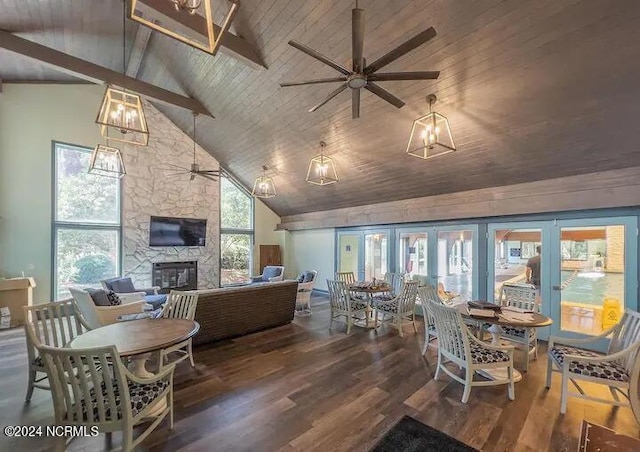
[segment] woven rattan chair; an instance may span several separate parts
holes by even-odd
[[[459,311],[454,307],[449,307],[435,301],[428,301],[429,305],[428,310],[433,316],[438,337],[438,359],[437,368],[434,379],[438,380],[441,370],[458,382],[465,385],[461,403],[467,403],[473,386],[491,386],[508,384],[508,395],[510,400],[515,400],[513,357],[514,346],[494,346],[476,339],[469,331]],[[473,379],[475,372],[479,370],[501,368],[507,368],[507,379],[501,380],[477,381]],[[465,377],[461,378],[448,369],[444,364],[449,361],[465,369]]]
[[[28,386],[25,401],[30,402],[34,388],[50,390],[50,385],[45,382],[47,378],[45,366],[41,356],[39,355],[37,347],[44,345],[52,347],[63,347],[77,336],[90,329],[79,314],[74,299],[66,300],[33,306],[23,306],[26,321],[25,326],[28,358],[29,362],[28,369]]]
[[[539,312],[539,306],[536,302],[536,287],[528,285],[518,285],[504,284],[501,289],[499,300],[499,305],[503,307],[511,307],[525,310],[533,312]],[[525,372],[529,367],[529,361],[532,354],[537,360],[537,334],[535,328],[501,327],[502,331],[501,337],[514,343],[517,347],[525,351]]]
[[[171,291],[161,314],[161,318],[179,319],[194,320],[198,301],[198,294],[185,292]],[[164,366],[169,354],[176,352],[180,353],[182,356],[171,363],[176,364],[188,358],[192,367],[195,367],[192,350],[192,337],[184,341],[165,349],[160,350],[160,356],[159,363],[161,368]]]
[[[573,339],[551,336],[548,343],[547,388],[551,387],[552,372],[562,372],[561,406],[560,413],[566,413],[568,397],[576,397],[617,406],[630,406],[640,423],[640,402],[638,394],[638,383],[640,375],[640,312],[626,310],[620,322],[613,327],[597,336],[583,339]],[[608,386],[614,400],[606,399],[587,395],[576,380],[581,380]],[[598,353],[580,348],[610,336],[609,346],[606,354]],[[568,384],[570,380],[577,389],[578,393],[570,392]],[[628,401],[620,400],[618,393],[623,395]]]
[[[131,451],[154,430],[159,423],[169,414],[171,428],[173,428],[173,378],[174,366],[168,366],[160,373],[150,378],[140,378],[128,371],[120,361],[115,346],[99,347],[87,349],[60,348],[41,346],[38,351],[43,360],[51,386],[56,426],[76,426],[97,427],[99,432],[110,434],[114,431],[123,431],[122,451]],[[133,441],[133,427],[143,420],[153,422]],[[64,450],[63,445],[59,443],[57,449]],[[65,441],[65,437],[60,437],[58,441]]]
[[[348,289],[348,285],[342,281],[335,281],[327,280],[330,299],[330,330],[335,319],[339,317],[345,317],[347,325],[347,334],[350,334],[351,328],[355,319],[359,319],[355,315],[362,313],[366,319],[367,311],[367,303],[357,299],[352,298],[351,293]]]
[[[401,292],[396,297],[388,301],[376,301],[375,305],[376,313],[376,329],[379,325],[378,318],[381,313],[381,323],[388,321],[397,328],[400,336],[403,337],[403,331],[402,326],[406,323],[412,323],[415,332],[417,332],[415,320],[415,307],[418,285],[418,281],[409,281],[403,283]]]

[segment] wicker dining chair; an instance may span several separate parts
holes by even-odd
[[[60,348],[41,346],[38,351],[43,360],[51,386],[56,426],[78,426],[97,427],[99,432],[109,434],[114,431],[122,431],[122,451],[130,452],[154,430],[169,413],[170,429],[173,429],[173,376],[175,367],[171,365],[152,377],[142,378],[134,375],[120,362],[118,352],[115,346],[100,347],[84,349]],[[152,420],[151,424],[134,440],[133,435],[133,427],[143,421]],[[65,450],[66,437],[59,437],[57,450]]]
[[[387,321],[397,328],[400,336],[403,337],[403,331],[402,326],[406,323],[412,323],[415,332],[417,333],[417,329],[415,321],[415,307],[418,285],[418,281],[409,281],[403,283],[401,292],[394,298],[388,301],[376,301],[374,306],[376,310],[375,322],[376,330],[379,325],[378,320],[379,314],[382,314],[381,323]]]
[[[194,320],[198,301],[198,294],[186,292],[175,291],[171,290],[160,316],[161,318]],[[160,349],[159,364],[161,369],[164,366],[169,354],[177,352],[183,356],[173,361],[172,364],[176,364],[188,358],[192,367],[195,367],[192,349],[192,337],[184,341],[165,349]]]
[[[28,361],[28,385],[25,401],[30,402],[34,388],[50,390],[50,385],[44,382],[48,380],[44,363],[38,351],[38,346],[43,345],[54,347],[62,347],[79,335],[91,329],[81,316],[73,299],[69,299],[60,301],[32,306],[24,306],[26,338]]]
[[[354,319],[358,319],[356,314],[364,314],[365,320],[367,313],[367,303],[352,297],[351,291],[348,290],[348,285],[342,281],[337,281],[327,280],[330,300],[330,329],[332,329],[334,320],[339,317],[345,317],[347,325],[347,334],[350,334],[351,328],[354,323]]]
[[[464,322],[460,313],[455,307],[449,307],[435,301],[429,301],[429,311],[433,316],[438,337],[438,357],[437,368],[434,379],[438,380],[441,371],[445,373],[458,382],[464,385],[462,403],[467,403],[473,386],[491,386],[508,384],[508,396],[510,400],[515,400],[513,356],[514,346],[496,346],[480,341],[473,336]],[[472,378],[477,370],[507,368],[507,378],[502,380],[477,381]],[[449,361],[466,370],[464,379],[449,370],[445,365]]]
[[[640,423],[640,398],[638,394],[638,382],[640,378],[640,313],[627,309],[619,323],[597,336],[581,339],[574,339],[551,336],[548,343],[548,356],[546,388],[551,388],[552,372],[562,373],[561,402],[560,413],[565,414],[567,409],[568,397],[576,397],[617,406],[626,406],[631,408],[636,418]],[[577,381],[578,380],[604,385],[609,387],[613,400],[587,395]],[[580,348],[606,338],[610,338],[606,354],[599,353]],[[569,392],[569,380],[577,389],[579,393]],[[618,393],[622,394],[628,401],[620,400]]]

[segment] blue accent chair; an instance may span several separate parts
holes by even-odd
[[[262,283],[279,281],[283,281],[284,275],[284,266],[265,266],[261,275],[256,276],[251,278],[251,284],[258,283]]]
[[[167,294],[158,294],[159,287],[156,286],[148,288],[136,289],[130,277],[117,277],[104,280],[101,283],[105,290],[111,290],[117,294],[123,294],[140,293],[141,297],[149,304],[152,305],[154,310],[158,309],[167,301]]]

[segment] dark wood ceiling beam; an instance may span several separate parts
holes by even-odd
[[[0,31],[0,47],[5,49],[28,57],[49,65],[61,71],[91,82],[99,84],[104,83],[121,86],[125,83],[127,89],[140,94],[145,97],[187,109],[197,113],[214,117],[201,102],[196,99],[183,96],[159,87],[128,76],[124,76],[120,73],[112,70],[22,38],[5,31]]]
[[[261,67],[266,68],[268,67],[257,51],[250,43],[243,38],[227,31],[225,31],[219,39],[221,38],[220,51],[241,61],[255,68]],[[206,20],[201,16],[195,13],[194,15],[177,13],[171,3],[165,0],[144,0],[139,2],[155,10],[174,21],[194,31],[199,34],[206,36]],[[218,25],[213,22],[214,33],[218,37],[222,28]]]
[[[133,45],[127,65],[126,72],[127,76],[135,78],[137,77],[138,73],[145,55],[149,40],[151,35],[152,29],[143,25],[139,25],[137,29]]]

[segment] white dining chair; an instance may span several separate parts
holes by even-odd
[[[535,286],[527,285],[521,285],[503,284],[498,301],[498,304],[503,307],[511,307],[533,312],[540,312],[539,305],[536,301],[536,297],[537,291]],[[536,328],[506,327],[501,327],[501,338],[505,339],[515,344],[517,348],[522,349],[525,353],[525,371],[528,371],[530,361],[532,356],[537,359],[538,344]]]
[[[415,321],[415,307],[418,285],[418,281],[408,281],[403,283],[402,288],[396,297],[388,301],[383,301],[375,300],[375,324],[377,329],[379,325],[379,316],[381,316],[380,323],[388,322],[397,328],[400,336],[403,337],[403,325],[410,322],[417,334],[417,329]]]
[[[351,328],[355,320],[361,320],[358,315],[363,313],[363,318],[366,319],[367,313],[367,308],[368,304],[364,301],[353,298],[350,290],[349,292],[347,282],[327,280],[327,284],[329,292],[330,302],[330,331],[336,318],[344,317],[347,325],[347,334],[350,334]]]
[[[35,388],[50,390],[50,384],[46,383],[47,377],[43,360],[38,351],[38,346],[43,345],[53,347],[63,347],[76,337],[90,329],[78,311],[74,299],[68,299],[60,301],[32,306],[24,306],[26,338],[28,361],[28,376],[26,402],[30,401]]]
[[[428,310],[433,316],[438,337],[438,357],[437,368],[434,379],[438,380],[441,370],[456,381],[464,385],[462,403],[467,403],[473,386],[492,386],[506,384],[508,388],[508,396],[510,400],[515,400],[513,356],[514,346],[496,346],[480,341],[470,333],[459,311],[454,307],[449,307],[435,301],[428,301],[429,305]],[[483,381],[474,380],[475,371],[498,368],[507,368],[507,378],[503,379]],[[444,365],[450,361],[465,371],[465,375],[462,379]]]
[[[189,292],[171,291],[168,297],[160,316],[161,318],[194,320],[196,312],[198,300],[198,294]],[[176,364],[188,358],[192,367],[195,367],[192,349],[192,337],[184,341],[167,348],[160,350],[159,364],[161,368],[166,365],[169,355],[176,352],[182,355],[171,363]]]
[[[640,376],[640,313],[627,309],[619,323],[597,336],[580,339],[574,339],[551,336],[548,345],[548,355],[546,387],[551,388],[552,372],[562,373],[561,400],[560,413],[566,413],[568,401],[568,397],[576,397],[617,406],[629,406],[640,423],[640,404],[638,392],[638,384]],[[578,380],[608,386],[613,399],[608,399],[587,395],[583,388],[578,384]],[[582,348],[609,337],[609,344],[606,354],[599,353]],[[577,393],[569,391],[569,380],[577,388]],[[628,401],[620,400],[619,394],[623,395]]]
[[[425,285],[418,287],[418,299],[420,300],[423,316],[425,331],[425,338],[422,350],[423,355],[426,353],[430,346],[431,341],[437,338],[437,333],[433,316],[429,310],[429,301],[444,304],[443,300],[440,297],[436,288],[429,284],[425,284]]]

